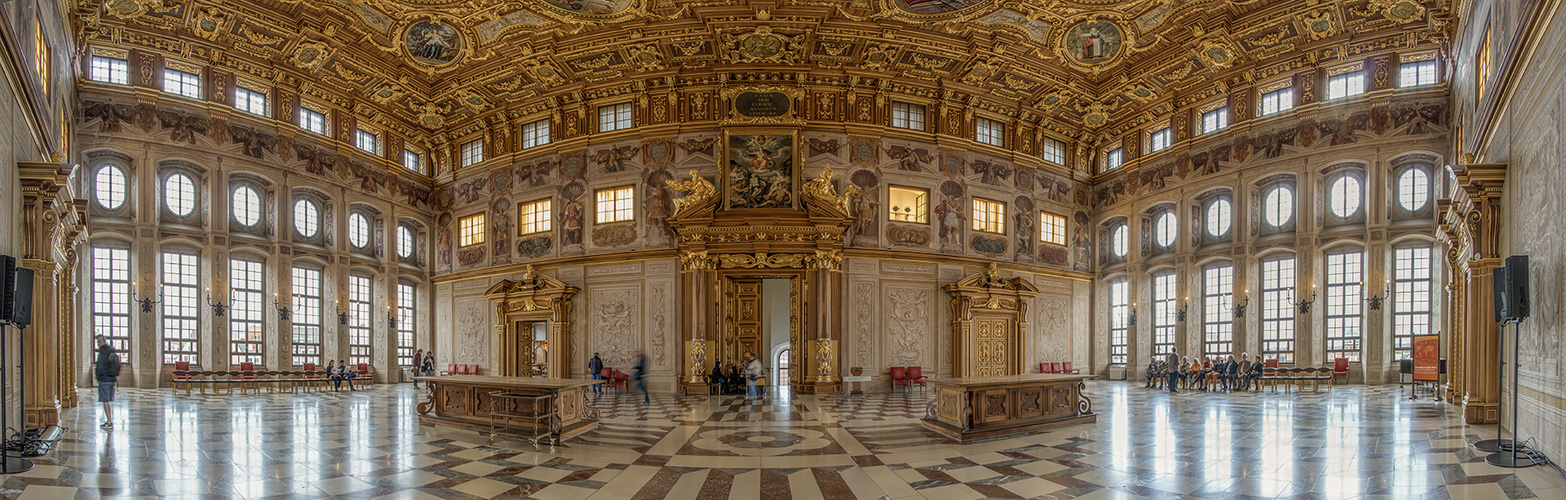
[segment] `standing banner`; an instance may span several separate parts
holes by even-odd
[[[1413,381],[1437,381],[1439,377],[1439,335],[1422,335],[1413,337]]]

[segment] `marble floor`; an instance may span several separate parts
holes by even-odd
[[[737,398],[657,396],[644,407],[638,393],[601,396],[602,428],[553,449],[510,440],[489,447],[478,433],[418,425],[414,405],[423,396],[408,385],[383,385],[363,392],[188,396],[167,390],[121,390],[112,431],[100,430],[101,408],[83,390],[83,405],[64,414],[68,437],[32,471],[4,478],[0,493],[7,498],[189,497],[212,498],[512,498],[565,499],[752,498],[967,499],[985,498],[1402,499],[1566,499],[1566,481],[1548,466],[1512,471],[1489,466],[1466,443],[1493,436],[1494,427],[1467,427],[1454,407],[1424,399],[1410,401],[1393,386],[1341,386],[1319,393],[1285,394],[1166,393],[1123,382],[1090,382],[1086,390],[1100,416],[1099,423],[963,445],[941,439],[917,426],[928,398],[922,394],[774,397],[752,406]]]

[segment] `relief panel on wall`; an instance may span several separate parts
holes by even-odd
[[[589,353],[580,353],[587,357],[593,352],[598,352],[606,366],[633,366],[637,350],[642,348],[640,321],[640,310],[642,302],[641,288],[638,284],[628,286],[590,287],[585,307],[588,311]]]
[[[494,363],[490,358],[493,348],[491,342],[493,334],[491,326],[494,322],[492,318],[490,303],[485,297],[460,298],[456,299],[456,320],[453,337],[456,363],[479,363],[486,374],[495,369]]]
[[[931,366],[933,333],[936,329],[932,286],[883,284],[883,313],[884,323],[882,344],[884,368],[895,366]]]
[[[849,331],[853,338],[852,354],[849,358],[851,367],[856,366],[863,367],[872,372],[875,365],[875,356],[876,320],[879,316],[876,307],[876,281],[855,281],[850,286],[851,307],[848,312],[849,324]]]
[[[1072,323],[1069,313],[1070,304],[1069,297],[1040,295],[1034,310],[1036,315],[1031,325],[1036,336],[1034,340],[1036,362],[1056,362],[1073,360],[1072,345],[1070,334]],[[1025,366],[1023,371],[1029,371],[1032,367]]]

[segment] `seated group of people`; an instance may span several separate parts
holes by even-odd
[[[735,362],[730,362],[726,366],[720,361],[715,363],[708,377],[709,384],[719,386],[722,394],[726,395],[737,394],[744,394],[746,390],[746,370]]]
[[[352,382],[356,376],[356,371],[350,367],[343,359],[337,361],[328,361],[326,368],[326,373],[333,385],[333,390],[339,390],[344,381],[348,382],[349,390],[357,391]]]
[[[1264,363],[1260,354],[1252,362],[1247,353],[1241,353],[1238,362],[1232,354],[1225,359],[1210,357],[1204,359],[1193,359],[1189,357],[1180,357],[1176,360],[1176,355],[1158,356],[1147,367],[1147,388],[1163,389],[1167,387],[1171,392],[1178,392],[1178,387],[1203,389],[1218,388],[1225,391],[1246,390],[1261,377]]]

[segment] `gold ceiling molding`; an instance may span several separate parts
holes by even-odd
[[[840,271],[843,256],[840,250],[815,250],[814,253],[776,253],[758,252],[750,254],[710,254],[706,251],[688,251],[680,254],[682,269],[688,271],[726,269],[822,269],[832,271]]]

